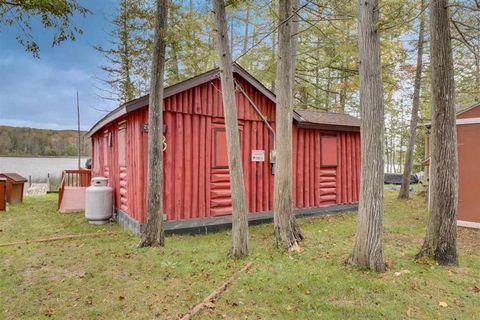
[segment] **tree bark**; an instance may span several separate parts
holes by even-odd
[[[245,52],[248,50],[249,36],[249,32],[250,14],[250,4],[247,4],[246,12],[245,17],[245,23],[244,21],[245,26],[244,31],[243,52]]]
[[[419,34],[417,48],[417,62],[412,105],[412,111],[410,125],[410,133],[407,150],[403,173],[402,183],[399,194],[399,198],[409,198],[410,177],[413,163],[413,154],[416,137],[416,132],[418,120],[418,114],[420,99],[421,81],[423,66],[423,54],[424,32],[424,17],[422,12],[420,19]],[[424,7],[424,0],[421,0],[421,11]]]
[[[171,73],[172,79],[167,79],[170,80],[174,80],[169,84],[173,84],[176,83],[180,81],[180,73],[179,68],[178,49],[179,51],[178,43],[176,40],[174,40],[170,42],[171,52],[171,58],[170,56],[171,64]],[[170,23],[174,24],[175,23],[174,18],[174,11],[170,9],[169,16]]]
[[[423,66],[423,54],[424,32],[424,17],[422,12],[420,17],[420,21],[418,38],[417,49],[417,56],[416,71],[414,85],[414,91],[412,105],[412,110],[410,124],[410,132],[406,155],[401,186],[399,193],[399,198],[409,198],[410,179],[413,163],[413,153],[415,144],[418,119],[418,114],[420,99],[421,82]],[[421,0],[421,10],[424,10],[424,0]]]
[[[347,96],[347,83],[346,85],[347,79],[347,73],[345,70],[341,70],[343,71],[340,71],[341,75],[340,82],[341,84],[339,96],[339,102],[340,108],[339,112],[344,113],[345,111]],[[343,63],[345,63],[345,68],[349,67],[347,66],[348,60],[347,60]]]
[[[271,57],[272,63],[274,62],[276,57],[277,52],[277,47],[276,43],[277,39],[276,33],[277,32],[273,31],[271,37],[272,44]],[[275,94],[276,92],[276,79],[273,79],[270,86],[271,87],[271,91]]]
[[[298,251],[299,247],[298,242],[303,238],[298,225],[293,214],[292,193],[292,135],[293,75],[294,59],[293,54],[295,45],[292,43],[296,40],[292,35],[293,24],[291,19],[293,10],[291,0],[279,0],[279,18],[280,26],[278,30],[278,49],[277,78],[276,82],[278,87],[276,119],[276,142],[277,150],[274,189],[274,229],[275,239],[278,246],[282,246],[286,251]]]
[[[148,173],[147,196],[147,219],[141,241],[138,247],[159,246],[164,246],[163,200],[163,145],[161,137],[163,136],[163,107],[165,52],[167,29],[168,0],[156,0],[156,14],[154,42],[152,61],[151,79],[149,101],[148,143]]]
[[[214,0],[215,21],[217,30],[217,49],[219,60],[223,103],[224,109],[228,156],[228,160],[230,175],[233,212],[232,213],[232,245],[229,252],[229,256],[233,257],[248,256],[248,226],[246,201],[242,165],[241,151],[234,86],[231,51],[228,45],[228,40],[227,25],[224,0]]]
[[[380,50],[380,37],[378,27],[379,8],[377,0],[366,1],[358,0],[358,37],[359,54],[361,130],[361,181],[358,220],[354,250],[349,262],[356,266],[368,268],[374,271],[381,272],[385,271],[382,243],[383,233],[383,204],[384,152],[384,120],[383,89]]]
[[[440,265],[458,265],[456,242],[457,187],[458,171],[456,132],[455,97],[452,48],[449,24],[448,0],[430,0],[430,45],[432,104],[431,150],[430,211],[427,229],[424,243],[416,258],[433,257]]]
[[[474,55],[476,72],[475,73],[476,85],[475,89],[476,95],[475,94],[476,101],[480,101],[480,48],[477,48]]]

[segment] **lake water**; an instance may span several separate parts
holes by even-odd
[[[74,157],[0,157],[0,172],[10,172],[17,173],[28,179],[30,175],[33,182],[41,182],[46,181],[47,175],[49,173],[51,178],[59,178],[63,170],[70,169],[78,169],[78,159]],[[81,158],[81,166],[85,166],[86,157]]]

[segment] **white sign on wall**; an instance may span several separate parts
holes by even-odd
[[[264,162],[265,160],[265,150],[252,150],[251,161],[254,162]]]

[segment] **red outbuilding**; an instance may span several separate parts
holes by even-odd
[[[456,113],[458,163],[458,200],[457,225],[465,227],[480,228],[480,202],[478,194],[480,187],[480,166],[479,162],[480,148],[480,104],[475,104]],[[425,152],[427,159],[430,159],[430,143],[429,135],[427,135],[425,145]],[[426,173],[430,174],[429,166],[431,161],[425,161]],[[430,128],[430,123],[426,128]]]
[[[221,88],[218,68],[166,88],[164,92],[164,135],[158,139],[164,139],[164,211],[168,229],[198,227],[227,223],[232,210]],[[349,115],[296,109],[293,114],[293,186],[294,204],[297,214],[302,215],[346,209],[355,209],[359,198],[360,152],[360,120]],[[148,113],[148,95],[123,104],[94,125],[88,134],[92,142],[92,176],[107,176],[114,190],[117,221],[137,233],[146,219],[146,209]],[[246,192],[251,222],[268,217],[273,207],[273,167],[271,154],[274,149],[275,107],[275,95],[238,65],[234,64],[234,73]]]
[[[0,178],[6,178],[6,189],[7,203],[11,204],[23,203],[24,185],[27,181],[27,179],[23,177],[16,173],[0,173]]]

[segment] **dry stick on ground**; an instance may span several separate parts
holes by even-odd
[[[183,316],[180,320],[188,320],[201,311],[207,304],[216,300],[227,288],[230,285],[237,279],[240,274],[250,269],[252,265],[252,262],[249,262],[241,269],[234,274],[219,287],[216,289],[207,297],[200,303],[196,305],[188,311],[188,313]]]
[[[35,243],[39,243],[57,241],[61,240],[74,239],[80,238],[91,237],[108,236],[116,234],[118,232],[114,232],[108,231],[107,232],[103,232],[91,233],[83,234],[69,235],[56,237],[40,239],[23,241],[17,242],[8,243],[0,244],[0,247],[4,247],[17,245]]]

